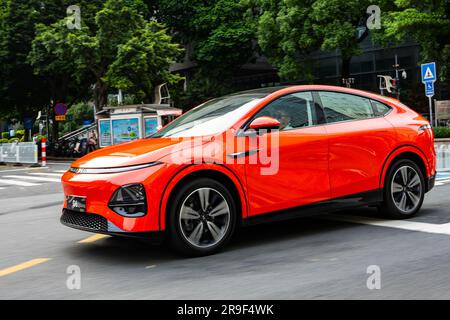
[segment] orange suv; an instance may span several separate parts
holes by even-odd
[[[432,130],[427,120],[397,100],[367,92],[339,87],[314,85],[267,88],[236,93],[208,101],[181,116],[150,137],[97,150],[74,162],[62,178],[65,199],[61,222],[70,227],[93,232],[120,236],[151,237],[164,235],[176,249],[191,255],[204,255],[216,252],[224,246],[239,226],[265,221],[333,211],[339,209],[369,205],[380,207],[380,212],[392,218],[400,219],[412,217],[421,208],[425,193],[434,186],[435,170],[435,155]]]

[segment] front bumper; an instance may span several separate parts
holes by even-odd
[[[143,238],[157,242],[161,242],[163,234],[163,232],[154,231],[150,232],[130,232],[124,231],[119,228],[110,221],[103,217],[103,216],[91,213],[83,213],[65,209],[63,209],[60,220],[63,225],[73,228],[85,231],[116,236],[132,237],[137,238]]]

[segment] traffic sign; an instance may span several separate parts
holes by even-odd
[[[434,82],[425,82],[425,92],[427,97],[433,97],[435,93],[434,90]]]
[[[56,115],[59,116],[65,115],[67,112],[67,106],[65,104],[61,103],[57,103],[54,108],[55,112]]]
[[[66,116],[64,115],[56,115],[55,118],[56,121],[64,121],[66,120]]]
[[[424,83],[429,82],[435,82],[436,80],[436,66],[435,62],[430,63],[422,64],[421,67],[422,82]]]

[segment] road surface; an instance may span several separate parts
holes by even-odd
[[[171,252],[168,248],[135,240],[99,236],[65,227],[58,222],[63,196],[59,182],[60,176],[68,167],[68,163],[51,163],[48,168],[0,168],[0,299],[450,299],[450,179],[444,175],[433,191],[426,195],[423,208],[418,216],[408,221],[393,221],[381,219],[373,209],[364,209],[332,215],[261,225],[243,229],[225,251],[215,255],[201,258],[183,258]],[[380,288],[370,290],[366,284],[374,269],[379,270],[377,280]],[[72,276],[80,274],[75,281]]]

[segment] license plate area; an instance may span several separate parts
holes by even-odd
[[[86,212],[86,197],[78,196],[66,196],[67,205],[67,209],[79,212]]]

